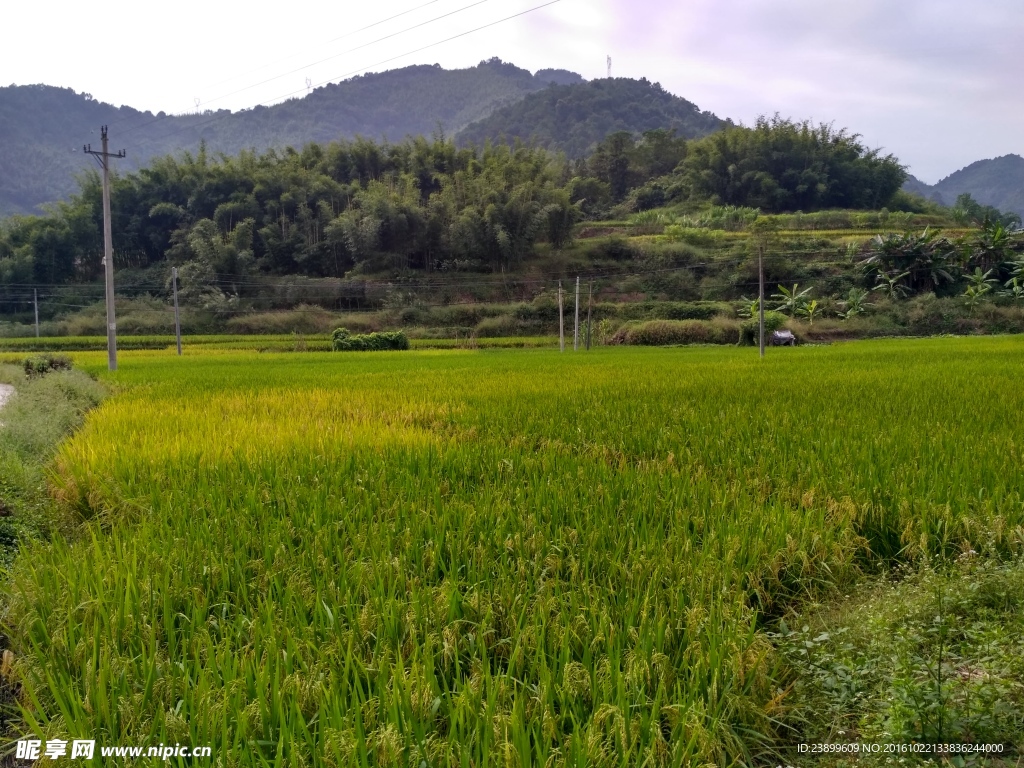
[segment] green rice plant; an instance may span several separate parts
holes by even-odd
[[[1024,467],[1018,451],[1024,339],[891,340],[799,349],[760,360],[746,348],[599,347],[580,354],[550,350],[411,351],[402,355],[275,354],[213,349],[178,358],[172,350],[125,352],[119,371],[107,374],[103,352],[76,353],[74,360],[118,389],[56,456],[52,469],[58,502],[83,522],[76,536],[26,547],[8,576],[3,608],[21,706],[18,730],[45,738],[89,736],[104,744],[177,742],[209,745],[227,765],[746,765],[771,761],[791,731],[787,668],[766,630],[791,607],[850,589],[871,570],[893,563],[941,562],[969,549],[991,558],[1012,557],[1024,548]]]

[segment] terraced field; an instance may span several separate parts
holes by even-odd
[[[773,621],[802,600],[844,591],[882,563],[954,556],[967,549],[1006,559],[1024,546],[1024,467],[1019,426],[1024,339],[1008,338],[877,342],[775,351],[762,363],[751,350],[601,348],[585,354],[514,350],[297,355],[223,351],[180,358],[163,351],[126,353],[112,381],[118,391],[61,450],[55,465],[56,493],[86,521],[78,540],[29,547],[13,570],[5,609],[30,728],[43,737],[90,735],[104,743],[208,743],[224,765],[719,765],[766,761],[792,739],[786,668],[767,635]],[[105,357],[81,352],[77,362],[101,373]]]

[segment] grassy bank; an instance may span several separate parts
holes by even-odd
[[[59,371],[28,379],[22,366],[0,364],[0,383],[15,386],[15,394],[0,411],[0,521],[0,565],[9,565],[17,551],[20,542],[29,539],[44,539],[67,522],[62,520],[47,491],[45,468],[57,449],[58,443],[81,425],[87,411],[99,403],[104,395],[105,387],[80,371]]]

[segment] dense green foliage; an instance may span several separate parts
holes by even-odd
[[[679,169],[680,180],[691,196],[710,199],[718,204],[755,207],[767,212],[810,211],[828,208],[878,209],[886,205],[906,180],[906,172],[893,155],[881,156],[878,151],[866,149],[857,137],[825,124],[797,123],[776,117],[769,120],[761,117],[753,128],[731,127],[690,145]]]
[[[806,598],[847,590],[877,564],[950,557],[971,548],[987,558],[1022,552],[1024,469],[1018,456],[1022,341],[1006,339],[875,343],[785,350],[760,361],[749,350],[604,348],[590,353],[529,352],[278,355],[135,353],[109,379],[121,389],[63,449],[55,465],[61,499],[86,520],[79,537],[27,550],[14,568],[4,610],[30,730],[45,738],[86,734],[103,744],[176,742],[211,745],[225,764],[333,765],[719,765],[767,761],[787,734],[789,672],[772,647],[765,623]]]
[[[922,232],[891,233],[876,236],[871,243],[870,253],[861,263],[870,288],[884,292],[892,299],[925,292],[947,295],[961,292],[970,285],[972,272],[982,273],[994,283],[1008,286],[1017,285],[1024,274],[1024,231],[1011,230],[987,218],[980,229],[958,238],[944,237],[940,230],[927,228]],[[1016,300],[1021,296],[1012,294],[1007,297]]]
[[[965,763],[998,765],[1001,760],[1015,760],[1024,748],[1024,641],[1024,565],[1019,561],[1002,565],[966,552],[952,569],[941,563],[917,573],[898,571],[842,600],[813,608],[782,621],[777,642],[795,671],[792,703],[800,720],[795,742],[881,744],[914,740],[923,744],[999,745],[996,751],[969,756]],[[891,766],[892,755],[860,755],[857,766]],[[843,763],[802,759],[794,753],[792,764],[824,766]]]
[[[970,193],[963,193],[957,196],[956,201],[952,209],[951,214],[958,223],[963,224],[984,225],[989,222],[996,223],[1008,228],[1020,229],[1022,224],[1022,215],[1018,213],[1001,211],[994,206],[984,205],[976,201]]]
[[[333,351],[371,351],[408,350],[410,346],[408,338],[403,331],[381,332],[374,332],[367,334],[351,334],[346,328],[338,328],[333,333],[331,339]]]
[[[902,173],[890,158],[878,159],[842,134],[777,120],[752,129],[735,128],[691,142],[667,130],[651,130],[638,137],[625,132],[611,134],[588,159],[569,164],[535,148],[496,146],[460,150],[449,140],[410,139],[398,144],[382,144],[360,139],[279,152],[214,157],[207,151],[154,160],[148,168],[116,178],[112,191],[115,267],[142,275],[137,283],[121,278],[119,290],[164,295],[170,265],[180,267],[180,300],[224,316],[238,310],[237,297],[262,293],[260,277],[285,275],[346,280],[309,291],[339,308],[362,308],[384,300],[371,298],[363,276],[441,270],[449,273],[516,270],[537,253],[538,242],[561,250],[571,242],[576,221],[605,214],[612,205],[622,212],[675,202],[696,210],[721,196],[708,191],[718,177],[704,165],[721,166],[711,150],[724,140],[749,173],[721,194],[772,209],[805,203],[805,209],[845,200],[855,205],[887,193],[877,186],[880,174]],[[94,172],[84,177],[80,194],[41,217],[14,217],[0,225],[0,294],[6,313],[26,305],[25,284],[92,284],[100,278],[100,187]],[[759,214],[755,207],[715,207],[679,223],[698,227],[746,229]],[[816,194],[790,184],[795,176],[818,179]],[[808,153],[824,141],[821,160],[808,171]],[[771,173],[756,170],[766,151],[773,157]],[[289,306],[306,302],[301,286],[294,286]],[[70,294],[56,306],[81,304],[82,295]],[[723,212],[743,214],[727,221],[714,218]]]
[[[710,112],[701,112],[697,106],[664,90],[659,84],[640,79],[614,78],[549,88],[527,96],[517,103],[497,110],[486,118],[466,128],[457,135],[460,142],[482,144],[486,141],[523,141],[565,154],[571,158],[582,158],[589,154],[610,134],[621,131],[637,134],[656,129],[670,130],[685,138],[700,137],[719,129],[724,123]]]
[[[499,146],[481,150],[457,149],[451,141],[418,139],[381,145],[366,140],[307,146],[302,150],[212,158],[208,152],[156,159],[148,168],[120,177],[112,187],[116,266],[142,268],[165,261],[181,266],[182,298],[215,305],[224,298],[217,286],[217,275],[228,275],[237,283],[256,273],[341,276],[354,269],[473,267],[493,269],[515,266],[541,237],[559,246],[570,239],[576,214],[559,182],[559,169],[542,150]],[[0,284],[37,282],[47,284],[95,280],[100,274],[100,183],[95,173],[84,178],[82,192],[46,217],[13,217],[0,230]]]
[[[140,169],[155,158],[185,150],[196,152],[204,140],[210,151],[232,154],[251,149],[258,151],[361,136],[400,142],[408,136],[430,135],[439,128],[450,135],[501,107],[551,84],[583,82],[579,75],[561,70],[542,70],[535,74],[493,58],[469,69],[445,70],[437,66],[422,65],[364,75],[316,89],[303,98],[290,99],[279,104],[232,113],[226,110],[178,115],[153,114],[97,102],[90,95],[44,85],[0,87],[0,134],[5,137],[8,152],[0,179],[0,215],[35,212],[36,206],[65,199],[75,191],[74,175],[95,165],[80,149],[85,143],[97,144],[97,126],[109,123],[113,150],[127,147],[128,157],[117,165],[125,170]]]

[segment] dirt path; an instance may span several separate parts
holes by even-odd
[[[2,409],[7,400],[10,396],[14,394],[14,387],[10,386],[11,385],[0,384],[0,409]]]

